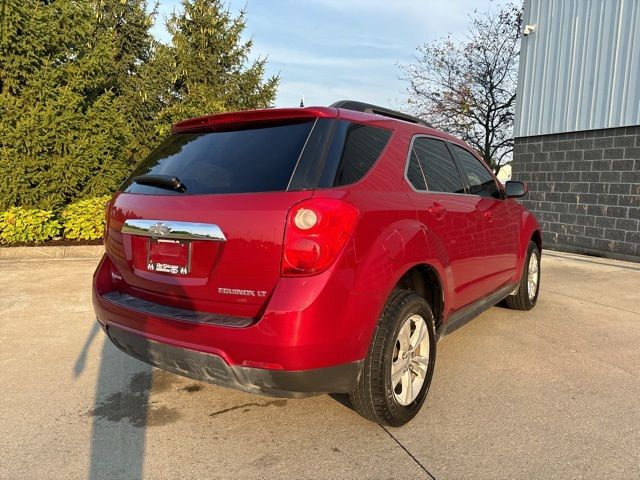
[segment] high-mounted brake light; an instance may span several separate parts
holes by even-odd
[[[340,200],[317,198],[303,201],[293,206],[288,213],[286,227],[282,263],[282,276],[305,276],[318,274],[330,267],[344,248],[351,235],[358,216],[358,210],[353,206]]]

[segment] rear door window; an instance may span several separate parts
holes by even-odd
[[[425,191],[427,190],[426,183],[418,158],[413,148],[411,152],[407,173],[407,178],[416,190]]]
[[[421,190],[417,171],[415,166],[411,166],[412,158],[414,155],[424,177],[424,182],[428,191],[433,192],[458,193],[464,193],[464,187],[459,173],[455,163],[447,147],[443,141],[426,137],[418,137],[414,139],[408,172],[409,180],[417,190]],[[415,179],[418,178],[417,185]]]
[[[502,198],[500,191],[493,177],[482,163],[472,154],[459,146],[453,145],[454,152],[464,171],[469,187],[469,194],[498,198]]]
[[[173,134],[157,147],[139,166],[124,185],[124,191],[132,193],[164,194],[169,195],[182,193],[147,185],[141,185],[132,181],[133,177],[141,175],[165,175],[178,177],[186,188],[185,194],[209,194],[283,191],[287,189],[296,165],[314,124],[312,120],[302,122],[216,132]]]

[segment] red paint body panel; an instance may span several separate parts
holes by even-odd
[[[106,251],[124,281],[122,291],[150,301],[169,302],[174,306],[192,310],[250,317],[257,315],[280,278],[280,259],[286,214],[292,204],[311,196],[311,192],[276,192],[259,194],[260,201],[256,202],[256,194],[197,195],[187,197],[122,194],[115,196],[111,210],[109,234],[106,244]],[[146,271],[147,238],[121,233],[122,224],[129,218],[157,219],[209,223],[220,226],[227,239],[224,243],[192,241],[191,271],[188,275],[180,276]],[[268,293],[263,297],[244,297],[218,293],[218,288],[254,290]]]
[[[185,348],[217,354],[229,364],[287,370],[315,369],[361,360],[366,356],[379,315],[392,289],[408,270],[423,263],[436,269],[443,289],[444,309],[441,324],[445,324],[452,313],[507,284],[519,281],[528,242],[540,227],[534,217],[516,201],[459,194],[415,193],[403,176],[410,142],[415,134],[432,135],[465,147],[464,143],[437,130],[379,116],[343,110],[319,107],[304,109],[276,109],[208,117],[180,122],[174,131],[199,130],[228,122],[258,122],[297,116],[344,119],[394,130],[392,137],[374,167],[358,183],[336,188],[266,193],[183,196],[119,194],[114,197],[110,213],[106,253],[94,276],[93,302],[98,318],[102,324],[116,325],[158,341]],[[287,213],[292,206],[306,198],[332,198],[357,207],[358,219],[350,238],[332,266],[316,276],[281,277],[281,261]],[[126,219],[155,219],[218,224],[228,241],[221,243],[192,241],[191,270],[185,276],[146,271],[144,267],[148,239],[120,232]],[[251,326],[239,328],[183,322],[130,310],[104,299],[103,294],[117,290],[151,302],[189,310],[252,318]],[[265,292],[263,296],[245,296],[220,293],[219,288]],[[436,203],[445,208],[442,215],[429,211]]]

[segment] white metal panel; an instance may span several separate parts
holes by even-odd
[[[634,125],[640,125],[640,0],[525,0],[524,24],[536,25],[536,31],[522,39],[514,136],[518,137]]]

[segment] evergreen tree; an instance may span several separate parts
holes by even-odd
[[[149,10],[145,0],[0,0],[0,173],[0,211],[14,205],[58,209],[77,198],[111,193],[174,122],[189,117],[230,110],[267,107],[274,101],[278,80],[277,76],[264,80],[265,59],[248,62],[252,42],[240,39],[246,23],[244,12],[234,18],[219,0],[183,0],[183,12],[172,15],[167,24],[173,41],[168,45],[158,44],[150,34],[156,9]]]
[[[112,64],[112,72],[108,88],[120,98],[121,112],[127,120],[131,129],[132,137],[127,147],[126,156],[134,164],[147,154],[150,148],[157,140],[155,133],[155,123],[162,108],[161,96],[167,88],[167,81],[158,75],[157,51],[160,46],[150,33],[156,17],[157,5],[149,12],[149,3],[145,0],[97,0],[97,37],[110,36],[115,44],[115,54]]]
[[[96,35],[96,12],[93,3],[61,0],[47,2],[34,0],[3,0],[6,6],[2,38],[0,42],[0,76],[3,80],[0,96],[0,170],[4,173],[0,178],[0,209],[15,205],[57,208],[79,196],[102,194],[117,187],[122,171],[128,169],[123,152],[132,137],[128,123],[121,113],[122,107],[117,96],[109,87],[116,48],[112,37]]]
[[[246,18],[244,10],[235,18],[220,0],[183,0],[181,13],[174,13],[168,20],[167,27],[172,37],[172,48],[162,51],[170,57],[164,61],[170,66],[171,93],[160,116],[159,133],[166,133],[173,122],[190,117],[232,110],[243,110],[269,107],[274,103],[279,77],[271,77],[264,81],[266,59],[258,58],[248,65],[249,54],[253,44],[252,40],[242,41],[242,34],[246,26]]]

